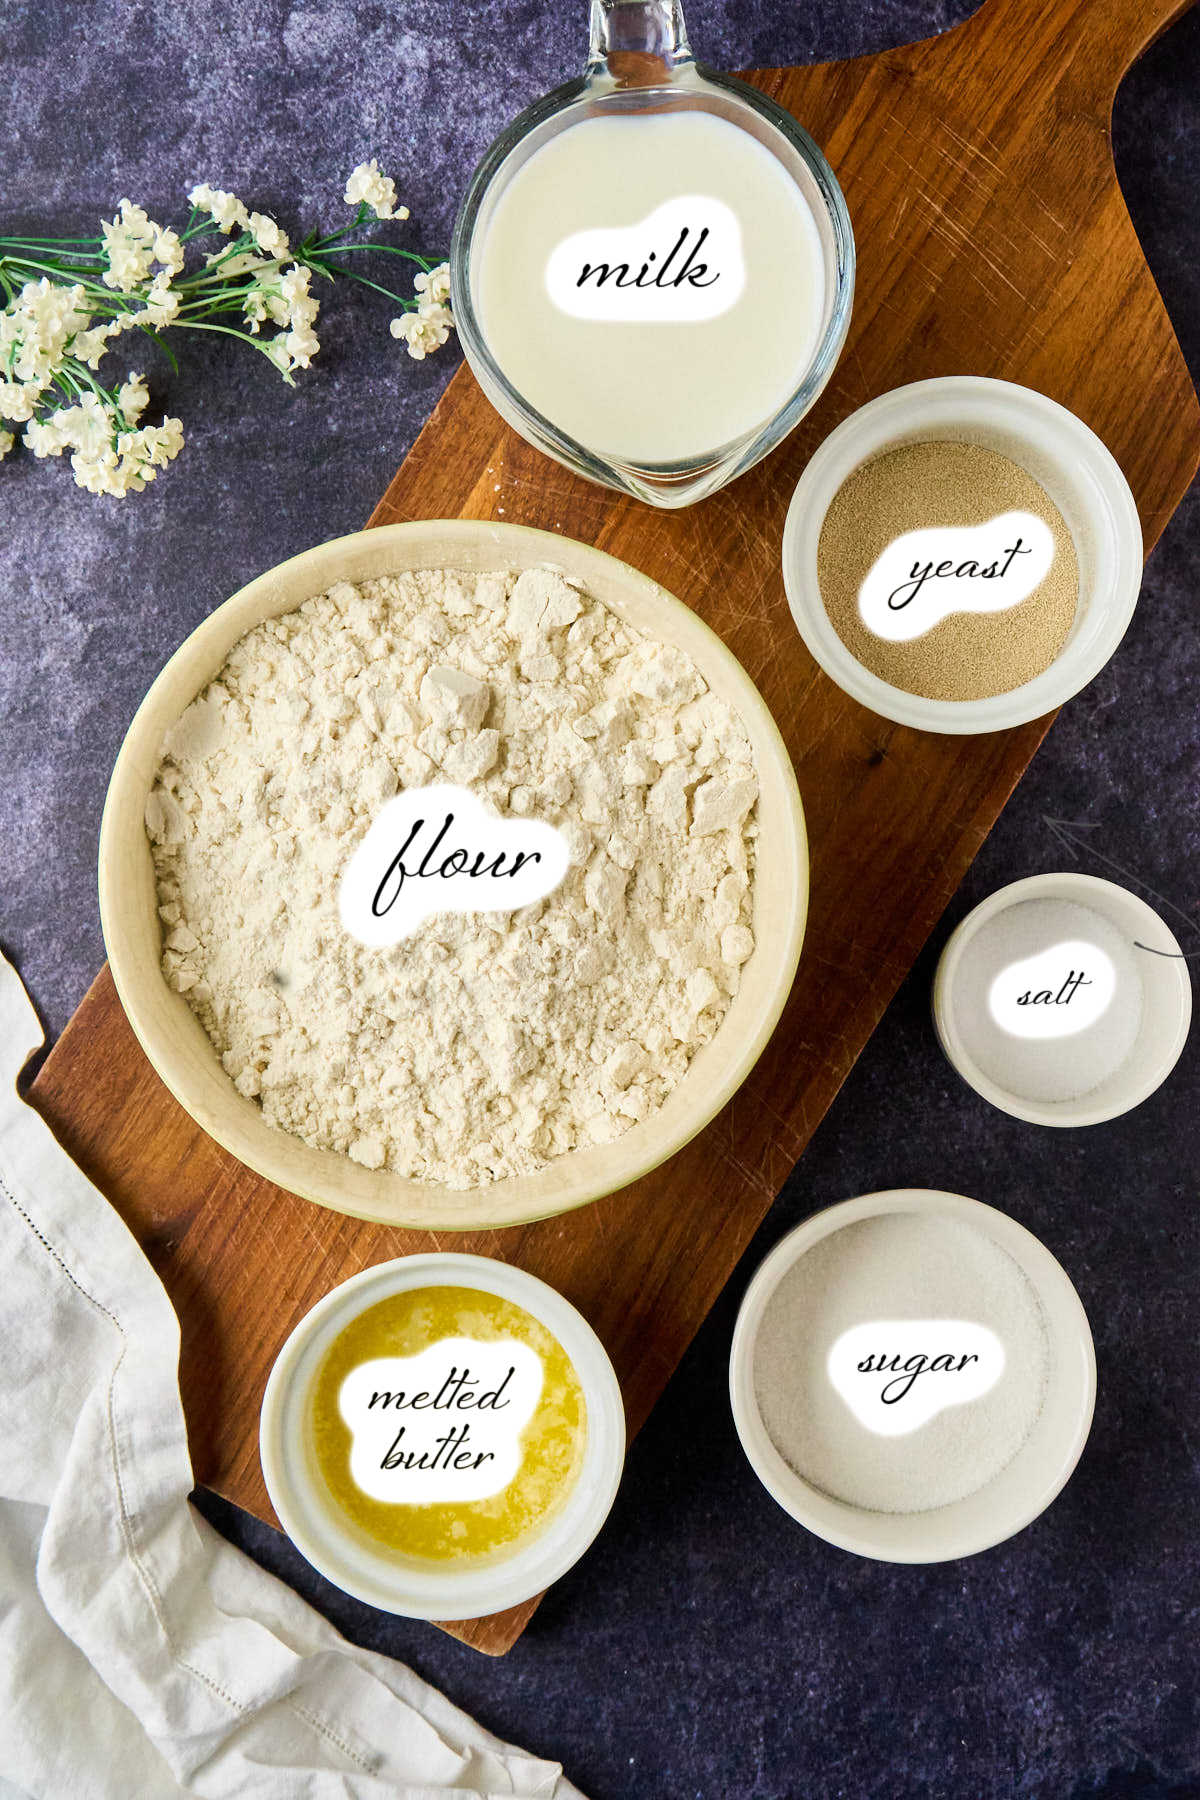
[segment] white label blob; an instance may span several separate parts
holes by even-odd
[[[545,267],[545,286],[553,304],[570,317],[597,322],[687,323],[711,320],[730,310],[740,298],[746,281],[738,216],[722,200],[693,194],[667,201],[632,226],[585,229],[562,239],[551,252]]]
[[[888,641],[903,642],[918,638],[954,612],[987,613],[1006,610],[1026,599],[1047,575],[1054,557],[1054,536],[1044,521],[1025,511],[1009,511],[979,526],[923,528],[899,535],[881,552],[859,586],[859,612],[868,630]]]
[[[1117,980],[1115,967],[1105,951],[1082,940],[1067,940],[1006,966],[991,982],[987,999],[992,1018],[1006,1033],[1023,1038],[1041,1040],[1062,1038],[1087,1030],[1099,1020],[1113,1001]]]
[[[830,1346],[826,1369],[833,1386],[861,1425],[878,1436],[902,1436],[925,1425],[944,1409],[983,1397],[997,1382],[1005,1367],[1005,1350],[999,1338],[988,1327],[961,1320],[908,1320],[877,1320],[848,1329]]]
[[[522,1461],[521,1435],[539,1403],[544,1379],[543,1360],[531,1347],[515,1339],[488,1341],[456,1337],[442,1339],[413,1356],[376,1358],[358,1365],[342,1380],[338,1400],[340,1413],[352,1435],[350,1470],[356,1485],[373,1499],[387,1502],[424,1505],[478,1501],[500,1493],[515,1477]]]
[[[549,824],[521,817],[502,818],[489,811],[467,790],[448,783],[408,790],[385,803],[351,857],[339,886],[339,914],[344,930],[371,948],[390,945],[410,935],[426,917],[440,912],[507,911],[527,906],[551,893],[562,882],[570,857],[565,835]]]

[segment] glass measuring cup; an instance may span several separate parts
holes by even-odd
[[[734,479],[773,449],[810,409],[831,376],[848,329],[853,295],[855,259],[852,229],[842,192],[820,149],[791,115],[747,84],[701,67],[693,60],[678,0],[591,0],[590,53],[583,75],[537,100],[495,140],[474,174],[455,224],[450,258],[453,309],[465,355],[484,392],[501,416],[531,444],[586,478],[666,509],[689,505]],[[704,112],[744,130],[774,157],[795,184],[816,225],[824,276],[822,307],[813,353],[794,388],[771,415],[726,443],[674,462],[643,462],[603,453],[569,435],[519,392],[490,349],[481,323],[477,292],[480,251],[497,203],[512,180],[539,148],[583,120],[685,112]]]

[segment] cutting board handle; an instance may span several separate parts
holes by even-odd
[[[1107,112],[1123,75],[1148,46],[1191,7],[1193,0],[984,0],[978,11],[960,28],[966,38],[978,38],[980,55],[996,56],[998,46],[1026,64],[1042,65],[1049,76],[1060,77],[1071,71]]]

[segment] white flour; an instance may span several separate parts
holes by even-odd
[[[147,810],[164,930],[163,972],[196,1012],[241,1093],[256,1099],[269,1123],[366,1164],[461,1188],[535,1169],[569,1150],[614,1139],[663,1103],[722,1020],[754,943],[750,928],[757,782],[745,727],[680,650],[644,638],[552,570],[471,576],[436,570],[344,585],[249,633],[168,735]],[[497,810],[540,818],[568,835],[572,860],[565,882],[545,900],[514,914],[437,915],[395,947],[368,950],[341,930],[336,901],[342,871],[381,803],[400,789],[443,780],[466,786]]]

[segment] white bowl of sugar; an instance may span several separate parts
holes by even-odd
[[[1166,1080],[1184,1048],[1191,1017],[1191,978],[1178,942],[1156,911],[1135,894],[1102,878],[1071,871],[1032,876],[995,891],[962,921],[946,943],[935,974],[931,1003],[940,1046],[957,1073],[991,1104],[1017,1118],[1052,1127],[1088,1126],[1115,1118],[1142,1102]]]
[[[1029,1231],[998,1210],[964,1196],[905,1188],[851,1199],[817,1214],[790,1233],[766,1259],[749,1285],[735,1329],[730,1362],[730,1401],[739,1438],[756,1475],[786,1512],[825,1541],[868,1558],[899,1563],[935,1563],[975,1554],[1008,1539],[1040,1515],[1068,1481],[1086,1442],[1094,1409],[1096,1372],[1091,1332],[1079,1297],[1061,1265]]]

